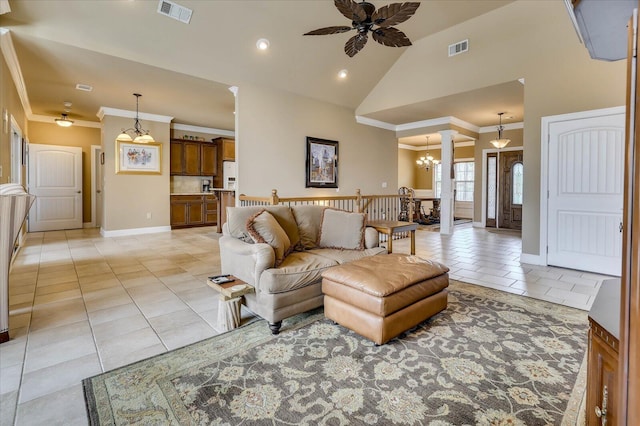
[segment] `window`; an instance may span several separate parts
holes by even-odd
[[[474,169],[475,165],[473,161],[462,162],[454,163],[455,177],[456,201],[473,201],[474,181]],[[440,198],[442,189],[442,164],[437,164],[434,168],[434,183],[435,197]]]
[[[474,162],[460,162],[454,164],[456,183],[455,181],[456,195],[455,201],[464,201],[473,202],[474,182]]]
[[[523,164],[519,162],[513,165],[512,170],[512,204],[517,205],[522,205],[523,201]]]

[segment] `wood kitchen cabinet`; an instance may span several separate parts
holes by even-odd
[[[176,195],[170,197],[170,219],[172,229],[192,226],[205,225],[205,220],[204,199],[202,195]]]
[[[212,195],[204,195],[205,216],[204,223],[206,225],[217,225],[218,221],[218,201],[215,195],[211,194]]]
[[[588,358],[586,401],[586,419],[588,425],[614,426],[619,424],[617,417],[618,401],[618,373],[619,351],[620,287],[620,279],[611,279],[603,282],[589,313]]]
[[[170,175],[196,176],[217,176],[218,172],[218,146],[216,142],[206,142],[179,140],[172,140],[170,144],[171,147],[170,152]]]
[[[235,161],[235,141],[231,139],[221,138],[216,138],[215,141],[222,146],[222,161]]]

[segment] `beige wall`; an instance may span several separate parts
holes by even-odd
[[[495,11],[475,18],[426,38],[414,42],[414,46],[405,52],[357,109],[357,114],[361,115],[472,90],[525,77],[524,113],[524,157],[525,171],[523,225],[523,254],[539,255],[540,211],[540,160],[541,118],[545,116],[624,105],[625,101],[626,61],[608,62],[591,60],[585,47],[580,44],[562,1],[516,1]],[[446,48],[451,42],[469,38],[470,52],[448,58]],[[428,66],[429,72],[423,73]]]
[[[170,227],[170,172],[169,168],[170,150],[170,132],[169,123],[163,123],[141,120],[142,127],[150,132],[156,141],[162,143],[162,175],[131,174],[115,174],[116,146],[115,140],[122,128],[129,128],[133,123],[133,119],[110,116],[105,116],[102,121],[102,143],[105,155],[104,174],[104,211],[102,227],[104,231],[114,231],[145,228],[150,227]],[[147,213],[151,213],[151,218],[147,219]]]
[[[415,181],[418,170],[415,163],[416,159],[415,157],[416,153],[415,151],[400,148],[398,151],[398,187],[407,187],[411,188],[415,187]]]
[[[3,55],[0,55],[0,123],[0,162],[0,166],[2,166],[2,176],[0,176],[0,184],[9,182],[11,174],[11,153],[10,149],[11,125],[11,115],[15,118],[23,133],[23,136],[28,137],[28,124],[26,120],[26,116],[15,86]],[[8,111],[9,119],[6,125],[2,122],[5,110]],[[23,181],[26,182],[26,177],[23,169]]]
[[[82,151],[83,203],[83,222],[87,223],[91,221],[91,183],[92,179],[91,168],[91,145],[101,145],[100,128],[81,127],[76,125],[66,128],[61,127],[53,123],[48,123],[29,121],[29,141],[33,144],[55,145],[75,147],[80,147]]]
[[[398,148],[394,132],[363,125],[356,123],[353,110],[285,92],[246,85],[240,87],[236,105],[236,144],[238,172],[238,192],[254,196],[269,196],[273,188],[282,196],[354,195],[357,188],[364,194],[396,193],[398,178]],[[339,141],[338,175],[339,193],[334,189],[305,188],[305,157],[307,136]],[[387,182],[387,188],[382,188],[382,182]]]

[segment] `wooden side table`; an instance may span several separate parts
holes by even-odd
[[[220,293],[219,299],[218,316],[218,325],[221,331],[228,331],[238,327],[241,321],[241,311],[242,297],[246,294],[254,293],[254,287],[239,279],[233,276],[229,276],[235,281],[221,284],[215,283],[210,277],[206,283],[212,288]]]
[[[379,221],[371,221],[367,223],[367,226],[372,227],[378,231],[388,236],[387,241],[387,249],[388,253],[392,253],[392,248],[393,234],[395,233],[410,232],[411,244],[411,249],[410,251],[411,255],[415,255],[415,232],[418,226],[418,223],[399,221],[387,221],[381,220]]]

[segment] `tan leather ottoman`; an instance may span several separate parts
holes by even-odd
[[[405,331],[443,310],[447,307],[448,268],[441,263],[403,254],[390,254],[369,257],[328,269],[323,273],[322,290],[324,294],[324,312],[326,317],[348,328],[378,344],[383,344]]]

